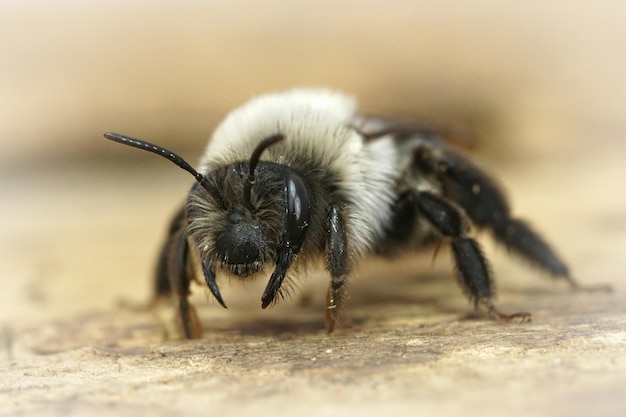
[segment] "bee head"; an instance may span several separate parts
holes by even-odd
[[[186,208],[188,238],[197,245],[206,282],[216,299],[225,307],[215,277],[216,269],[241,277],[248,277],[262,271],[267,263],[276,265],[262,297],[262,308],[266,307],[275,301],[287,271],[303,244],[310,221],[311,199],[308,186],[304,178],[290,167],[276,163],[259,160],[264,150],[285,138],[279,134],[271,136],[260,142],[248,161],[235,162],[215,169],[204,175],[196,171],[179,156],[165,149],[149,143],[113,133],[106,133],[105,138],[161,155],[192,174],[197,181],[190,191]]]
[[[285,138],[281,135],[273,135],[260,142],[252,154],[249,161],[241,161],[220,167],[210,172],[194,186],[188,200],[187,209],[188,230],[191,238],[197,242],[205,269],[207,280],[214,279],[214,272],[216,268],[239,277],[248,277],[262,271],[267,264],[274,264],[275,268],[263,297],[263,308],[275,300],[287,270],[302,246],[309,226],[311,201],[307,184],[301,175],[288,166],[259,159],[264,149]]]

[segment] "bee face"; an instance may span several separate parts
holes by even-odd
[[[191,190],[187,204],[187,217],[190,237],[198,243],[201,257],[206,264],[240,277],[247,277],[262,271],[265,263],[276,263],[279,250],[289,248],[296,254],[302,244],[308,227],[310,214],[310,195],[307,185],[300,175],[283,165],[263,161],[258,164],[254,181],[250,184],[247,177],[249,166],[246,162],[232,164],[215,170],[206,175],[206,182],[202,184],[198,183]],[[246,186],[250,186],[249,197],[246,193]]]

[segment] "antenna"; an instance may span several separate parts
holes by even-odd
[[[103,135],[106,139],[133,147],[153,153],[163,157],[169,160],[181,168],[193,175],[197,181],[201,184],[205,181],[205,177],[197,171],[180,156],[164,148],[145,141],[133,138],[113,132],[108,132]]]
[[[249,170],[248,174],[247,181],[244,186],[244,200],[253,211],[254,209],[250,197],[251,192],[251,188],[255,180],[254,175],[256,167],[258,164],[261,155],[267,148],[280,141],[284,140],[285,137],[281,134],[275,134],[264,139],[259,143],[253,152],[250,159],[249,166]]]

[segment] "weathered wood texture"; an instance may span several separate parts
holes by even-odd
[[[607,180],[604,164],[620,164],[624,149],[618,146],[593,163],[585,153],[545,161],[532,171],[504,169],[516,200],[524,202],[526,215],[536,220],[571,262],[577,277],[584,283],[612,283],[614,293],[572,293],[563,285],[553,284],[486,244],[499,282],[499,307],[505,311],[532,310],[533,322],[525,324],[505,324],[465,317],[471,310],[450,272],[449,254],[442,250],[432,268],[430,254],[392,262],[370,261],[351,283],[351,296],[343,327],[330,337],[324,333],[322,309],[326,276],[317,273],[301,284],[292,301],[263,312],[259,309],[262,285],[232,285],[224,294],[232,309],[224,311],[198,286],[193,300],[199,308],[207,336],[199,341],[171,341],[171,310],[167,305],[153,312],[139,312],[119,307],[117,299],[147,300],[151,259],[161,234],[163,210],[149,208],[171,206],[152,186],[142,189],[142,180],[153,179],[166,184],[165,174],[150,171],[124,183],[120,174],[105,179],[104,168],[75,181],[51,171],[38,185],[25,178],[3,180],[20,204],[9,204],[11,217],[2,219],[12,238],[3,242],[5,276],[1,282],[3,303],[0,385],[1,408],[11,415],[97,415],[115,411],[117,415],[226,414],[286,415],[295,412],[304,416],[332,413],[371,415],[388,410],[408,415],[418,411],[448,415],[500,415],[505,410],[544,415],[623,415],[623,389],[626,378],[626,320],[623,263],[625,241],[624,198],[617,189],[598,194],[594,186]],[[552,189],[547,184],[566,184]]]

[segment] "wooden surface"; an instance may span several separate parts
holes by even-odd
[[[1,113],[0,194],[0,415],[21,416],[114,415],[125,416],[437,415],[442,416],[626,416],[626,276],[624,272],[626,252],[626,145],[624,11],[614,11],[610,2],[599,2],[591,8],[573,4],[565,16],[560,2],[544,2],[539,9],[470,2],[455,9],[420,3],[418,11],[397,1],[382,11],[366,2],[327,16],[328,4],[305,10],[245,6],[257,19],[241,18],[241,8],[207,8],[201,13],[161,5],[146,15],[144,5],[121,10],[96,2],[93,9],[54,8],[56,15],[33,15],[25,8],[3,9],[0,41],[9,55],[7,71],[0,80],[6,102]],[[517,262],[480,234],[496,276],[499,308],[505,312],[532,311],[532,322],[506,324],[477,318],[455,282],[448,251],[442,250],[433,263],[430,253],[392,261],[368,260],[350,284],[350,299],[343,324],[332,336],[324,332],[323,309],[327,276],[316,272],[301,282],[292,299],[264,312],[259,308],[263,283],[222,285],[229,311],[222,310],[203,287],[194,287],[194,299],[206,333],[202,340],[180,341],[174,338],[170,305],[148,312],[127,307],[148,301],[153,261],[167,222],[191,184],[190,177],[154,157],[104,142],[102,131],[118,130],[169,145],[194,163],[213,124],[231,108],[255,93],[302,84],[334,86],[362,97],[366,110],[431,115],[438,122],[460,122],[478,137],[477,157],[505,184],[517,214],[530,220],[559,249],[582,284],[612,284],[613,293],[576,293]]]
[[[101,415],[113,410],[119,415],[169,415],[174,412],[190,415],[229,415],[233,410],[242,415],[322,415],[330,413],[349,415],[375,415],[382,411],[410,415],[417,411],[447,415],[500,415],[505,410],[536,415],[624,415],[623,387],[626,380],[626,321],[623,258],[626,241],[625,198],[617,189],[598,189],[597,184],[626,178],[620,168],[624,147],[605,148],[535,160],[530,173],[523,162],[501,169],[518,206],[543,229],[567,257],[581,282],[613,284],[614,293],[571,293],[566,286],[550,282],[495,250],[483,236],[498,278],[499,306],[503,311],[531,310],[533,317],[531,324],[506,324],[466,317],[471,310],[454,281],[447,252],[442,251],[432,267],[430,254],[388,263],[381,261],[368,262],[351,284],[351,298],[343,327],[331,336],[324,333],[322,309],[326,276],[313,273],[291,300],[265,312],[259,308],[262,285],[226,286],[224,295],[231,309],[224,312],[201,287],[195,289],[195,298],[207,336],[197,341],[166,340],[171,333],[171,309],[167,306],[153,312],[136,312],[118,306],[120,298],[137,302],[148,299],[151,262],[176,192],[158,193],[158,188],[174,189],[169,171],[160,166],[109,175],[106,167],[93,166],[90,173],[77,177],[63,169],[29,177],[5,178],[3,185],[10,193],[3,224],[9,238],[2,241],[3,265],[10,279],[2,279],[1,408],[9,415]]]

